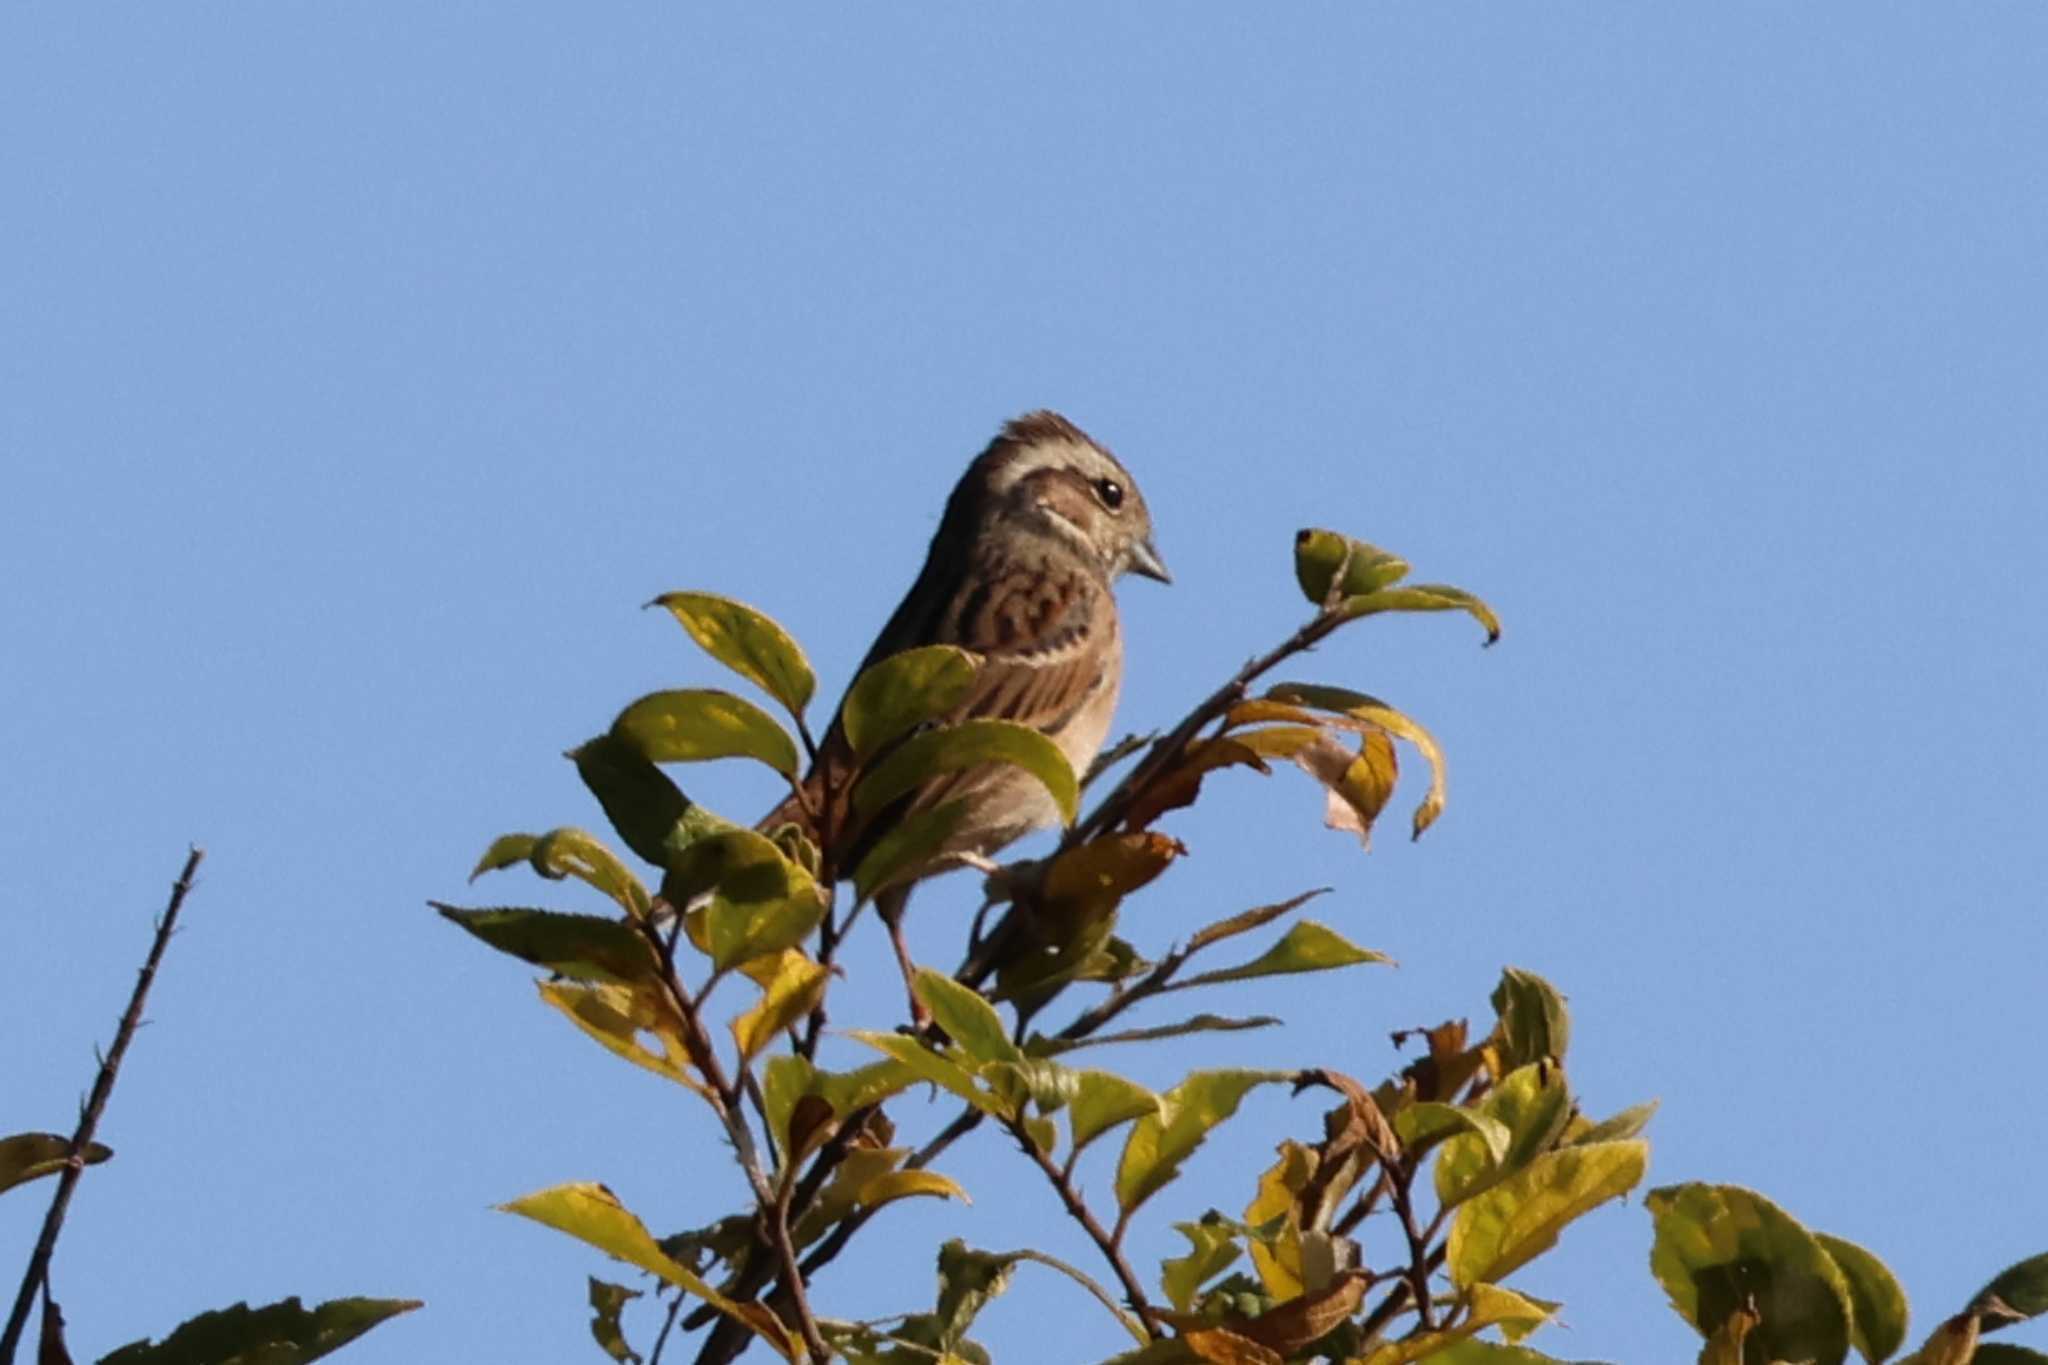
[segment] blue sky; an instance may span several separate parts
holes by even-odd
[[[577,901],[572,890],[461,882],[492,834],[601,819],[558,754],[654,687],[721,682],[646,598],[683,586],[731,592],[781,617],[835,691],[911,577],[957,471],[1006,415],[1053,405],[1117,450],[1144,485],[1176,585],[1127,584],[1126,728],[1163,724],[1304,614],[1287,565],[1296,526],[1336,525],[1490,597],[1508,622],[1497,650],[1441,617],[1356,627],[1293,673],[1382,693],[1433,726],[1451,754],[1451,807],[1427,839],[1357,855],[1298,777],[1228,781],[1174,826],[1196,854],[1127,914],[1148,947],[1259,900],[1331,884],[1319,916],[1402,961],[1321,993],[1244,985],[1217,1007],[1286,1013],[1290,1027],[1124,1060],[1149,1080],[1216,1063],[1387,1071],[1389,1030],[1484,1010],[1503,963],[1543,971],[1573,1000],[1573,1082],[1599,1113],[1660,1096],[1651,1179],[1740,1182],[1888,1259],[1915,1302],[1914,1340],[2004,1263],[2044,1249],[2028,1135],[2048,1118],[2031,1073],[2042,999],[2047,579],[2048,241],[2048,12],[2037,5],[626,7],[354,4],[10,8],[0,22],[0,566],[8,646],[0,660],[0,909],[15,965],[0,1001],[0,1130],[67,1127],[188,841],[211,855],[102,1134],[119,1155],[84,1181],[55,1270],[81,1359],[239,1298],[417,1295],[430,1307],[351,1348],[352,1361],[597,1359],[580,1306],[593,1255],[488,1206],[562,1179],[602,1179],[662,1229],[725,1212],[740,1188],[688,1098],[604,1056],[536,1004],[521,972],[434,919],[426,898]],[[980,1202],[910,1205],[819,1289],[823,1311],[855,1316],[925,1303],[938,1239],[1088,1252],[1014,1154],[988,1140],[943,1163]],[[1646,1273],[1649,1221],[1635,1200],[1593,1215],[1515,1283],[1570,1306],[1544,1347],[1569,1358],[1673,1359],[1695,1348]],[[1172,1219],[1242,1205],[1275,1140],[1314,1128],[1311,1105],[1257,1097],[1133,1235],[1148,1278]],[[1003,1361],[1093,1359],[1117,1349],[1117,1330],[1065,1284],[1026,1271],[980,1333]],[[920,894],[914,930],[934,960],[957,941],[973,888],[955,880]],[[773,797],[756,773],[691,771],[685,788],[736,817]],[[43,1199],[0,1200],[0,1247],[28,1248]],[[884,1020],[896,991],[881,977],[840,1006]]]

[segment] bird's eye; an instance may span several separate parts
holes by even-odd
[[[1116,480],[1105,477],[1095,480],[1094,488],[1100,499],[1107,508],[1114,510],[1119,509],[1124,500],[1125,490]]]

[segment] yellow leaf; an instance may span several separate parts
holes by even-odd
[[[1404,713],[1377,698],[1347,689],[1312,684],[1282,683],[1268,690],[1267,699],[1309,707],[1332,714],[1331,723],[1365,734],[1378,729],[1411,743],[1422,755],[1431,772],[1431,785],[1412,818],[1412,833],[1417,839],[1435,821],[1445,805],[1445,771],[1441,746],[1427,730]]]
[[[806,658],[792,637],[777,622],[752,607],[732,599],[702,592],[671,592],[647,604],[666,607],[705,652],[766,691],[794,715],[799,714],[812,698],[816,679]]]
[[[1497,1282],[1551,1246],[1565,1225],[1598,1205],[1621,1196],[1639,1182],[1647,1166],[1648,1144],[1635,1141],[1580,1145],[1542,1154],[1520,1171],[1459,1207],[1448,1238],[1447,1268],[1455,1285]]]
[[[830,975],[828,969],[816,963],[796,949],[785,949],[776,959],[778,967],[756,1004],[731,1022],[730,1026],[742,1058],[749,1061],[779,1035],[811,1012],[822,998]]]
[[[608,1189],[596,1183],[581,1182],[558,1186],[517,1199],[498,1207],[562,1232],[699,1297],[761,1335],[786,1360],[798,1360],[800,1351],[787,1329],[763,1304],[739,1304],[723,1295],[702,1278],[667,1255],[636,1216],[626,1209]]]
[[[1318,1161],[1311,1149],[1291,1139],[1279,1143],[1279,1160],[1260,1177],[1256,1196],[1244,1211],[1244,1222],[1251,1227],[1260,1227],[1279,1219],[1285,1219],[1278,1233],[1268,1241],[1253,1239],[1249,1247],[1254,1265],[1268,1293],[1280,1302],[1292,1299],[1306,1291],[1297,1200],[1312,1178]]]
[[[672,1017],[651,1003],[644,994],[623,986],[582,984],[569,982],[539,982],[538,987],[542,1000],[559,1010],[588,1035],[616,1055],[709,1098],[709,1090],[687,1070],[687,1055]],[[659,1055],[638,1041],[643,1033],[656,1039],[663,1047]]]

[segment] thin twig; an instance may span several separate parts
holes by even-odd
[[[729,1079],[694,1002],[680,982],[668,941],[643,921],[644,934],[661,959],[661,980],[684,1026],[683,1043],[691,1061],[707,1084],[706,1098],[732,1144],[755,1200],[766,1243],[782,1262],[786,1274],[796,1276],[796,1263],[787,1225],[787,1207],[770,1181],[743,1109],[744,1083]],[[798,1331],[811,1358],[821,1364],[830,1357],[799,1283],[793,1291]],[[751,1079],[742,1058],[742,1075]]]
[[[1392,1205],[1407,1240],[1409,1253],[1408,1281],[1422,1330],[1434,1330],[1435,1321],[1428,1279],[1431,1269],[1428,1239],[1416,1222],[1409,1189],[1414,1173],[1402,1162],[1390,1171],[1389,1192]]]
[[[793,1211],[806,1209],[862,1124],[850,1118],[821,1154],[799,1186],[791,1202]],[[862,1226],[880,1210],[871,1206],[842,1221],[804,1257],[798,1271],[809,1278],[837,1257]],[[721,1316],[696,1357],[696,1365],[728,1365],[750,1341],[752,1333]],[[904,1169],[913,1170],[927,1167],[953,1143],[981,1124],[983,1114],[967,1105],[953,1121],[904,1162]],[[775,1272],[765,1257],[757,1261],[750,1257],[727,1296],[745,1300],[757,1294]],[[717,1311],[706,1305],[684,1319],[685,1331],[706,1325]]]
[[[659,1365],[668,1338],[675,1324],[683,1302],[683,1293],[679,1289],[673,1296],[662,1328],[655,1341],[648,1359],[648,1365]]]
[[[994,1254],[1000,1259],[1013,1259],[1038,1263],[1060,1272],[1080,1285],[1108,1309],[1134,1338],[1141,1347],[1150,1346],[1152,1338],[1135,1316],[1116,1303],[1106,1288],[1076,1267],[1046,1253],[1029,1248]]]
[[[1070,1178],[1031,1138],[1020,1120],[1006,1125],[1025,1151],[1030,1155],[1060,1196],[1068,1212],[1081,1226],[1113,1269],[1129,1300],[1132,1308],[1150,1336],[1156,1336],[1157,1324],[1154,1312],[1139,1281],[1120,1248],[1121,1219],[1116,1236],[1103,1228]]]
[[[124,1054],[141,1021],[146,998],[175,927],[176,921],[205,852],[194,845],[173,888],[167,907],[157,923],[155,936],[118,1029],[112,1048],[102,1063],[76,1129],[54,1195],[0,1343],[0,1365],[11,1365],[33,1300],[47,1278],[49,1263],[73,1193],[84,1166],[83,1155],[95,1132],[107,1104]]]

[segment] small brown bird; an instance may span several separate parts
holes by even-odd
[[[1060,415],[1038,410],[1007,423],[955,486],[919,576],[868,652],[861,669],[908,649],[933,644],[957,645],[984,658],[972,690],[942,721],[992,717],[1030,726],[1054,740],[1078,774],[1085,772],[1107,735],[1121,683],[1122,643],[1112,584],[1125,571],[1171,582],[1154,544],[1149,509],[1127,470],[1105,449]],[[865,823],[853,827],[848,788],[854,757],[836,716],[805,784],[815,810],[832,790],[831,861],[841,875],[849,874],[882,832],[912,813],[962,798],[969,803],[963,822],[920,871],[920,876],[985,859],[1021,835],[1058,820],[1055,803],[1036,779],[1013,765],[989,764],[937,777]],[[877,909],[888,924],[907,978],[913,969],[899,929],[910,886],[906,881],[877,894]],[[818,837],[818,825],[792,796],[761,822],[763,830],[791,821]]]

